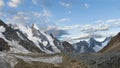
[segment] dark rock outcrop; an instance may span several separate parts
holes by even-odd
[[[8,44],[4,39],[0,38],[0,51],[9,51],[10,50],[10,46]]]
[[[0,26],[8,27],[7,24],[5,24],[1,19],[0,21]]]
[[[76,52],[72,45],[66,41],[65,41],[63,42],[62,43],[62,44],[64,48],[65,51],[68,52]]]

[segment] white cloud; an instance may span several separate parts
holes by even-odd
[[[59,38],[63,36],[65,36],[69,35],[69,30],[76,29],[77,27],[77,29],[81,27],[80,25],[74,25],[72,26],[65,26],[63,27],[51,26],[46,27],[45,31],[49,33],[51,33],[55,36]],[[71,38],[72,38],[72,37],[71,36]]]
[[[85,25],[79,29],[82,31],[86,31],[91,30],[93,29],[92,25],[88,24],[86,25]]]
[[[88,33],[93,33],[99,31],[105,31],[109,30],[110,26],[111,25],[105,24],[100,24],[92,25],[88,24],[79,29],[83,32]]]
[[[17,15],[12,18],[15,20],[24,20],[22,19],[27,20],[29,19],[29,17],[22,15]]]
[[[14,8],[16,8],[21,2],[21,0],[11,0],[8,2],[8,6]]]
[[[83,34],[79,36],[80,37],[75,39],[75,40],[80,39],[85,39],[89,38],[90,34]]]
[[[0,0],[0,7],[3,7],[5,4],[3,0]]]
[[[49,11],[44,9],[41,13],[39,12],[31,12],[33,13],[35,17],[42,17],[40,16],[48,17],[52,17],[52,15]]]
[[[51,17],[52,15],[49,11],[44,9],[43,12],[43,16]]]
[[[70,18],[62,18],[55,22],[56,25],[59,25],[65,23],[63,24],[68,23],[70,22]]]
[[[120,26],[120,19],[111,19],[104,21],[107,23],[112,23],[112,24]]]
[[[99,21],[95,21],[98,23],[106,23],[102,20],[97,20]]]
[[[102,33],[106,33],[102,31],[108,31],[110,29],[110,25],[106,24],[95,24],[97,25],[93,24],[95,25],[87,24],[86,25],[82,25],[78,28],[77,28],[79,32],[80,29],[80,33],[79,34],[81,35],[75,38],[74,39],[74,40],[78,40],[87,39],[92,37],[97,38],[102,38],[106,36],[107,37],[105,34],[100,34]]]
[[[119,29],[120,23],[120,19],[118,18],[119,19],[114,19],[102,20],[98,20],[97,23],[92,25],[93,24],[87,24],[80,27],[81,34],[82,33],[84,33],[80,35],[79,38],[75,38],[78,40],[79,39],[86,39],[91,37],[98,38],[103,38],[116,35],[119,31],[120,27]],[[117,26],[119,27],[116,27]]]
[[[42,14],[37,12],[32,12],[34,16],[38,18],[42,16]]]
[[[76,25],[69,26],[59,27],[57,28],[64,30],[70,30],[75,29],[77,29],[75,28],[80,29],[81,25],[76,24]]]
[[[63,18],[59,20],[58,19],[57,23],[62,23],[69,22],[71,20],[68,18]]]
[[[31,17],[29,17],[28,13],[22,12],[17,12],[15,15],[10,18],[9,17],[7,22],[10,23],[16,24],[17,23],[24,23],[22,24],[28,23]]]
[[[106,37],[102,34],[96,34],[98,33],[94,34],[85,33],[83,34],[82,34],[79,36],[75,38],[71,39],[72,40],[81,40],[85,39],[83,40],[87,39],[92,38],[90,37],[97,38],[101,38]]]
[[[71,14],[72,13],[69,9],[68,13]]]
[[[43,12],[18,12],[10,17],[11,18],[6,17],[9,19],[8,22],[9,23],[27,23],[28,25],[28,22],[30,26],[30,23],[36,22],[38,24],[36,25],[43,26],[47,24],[45,23],[48,23],[52,20],[50,19],[52,15],[49,11],[45,10],[41,11]]]
[[[111,23],[116,22],[117,19],[110,19],[105,22]]]
[[[60,2],[60,5],[66,8],[70,8],[69,9],[71,8],[71,4],[66,2]]]
[[[111,26],[116,26],[114,27],[118,26],[119,28],[120,24],[120,18],[116,18],[118,19],[114,19],[102,20],[98,20],[97,23],[108,24]]]
[[[110,27],[110,25],[106,24],[99,24],[95,27],[95,31],[105,31],[109,29]]]
[[[68,18],[62,18],[62,19],[58,21],[63,22],[67,22],[71,20]]]
[[[37,4],[36,0],[32,0],[33,4]]]
[[[45,31],[46,32],[50,34],[52,33],[53,35],[54,36],[58,38],[59,38],[64,35],[67,35],[68,34],[67,30],[61,29],[59,29],[59,27],[52,26],[48,26]]]
[[[41,22],[43,20],[44,23],[49,23],[51,21],[50,18],[51,16],[52,18],[52,14],[47,10],[42,10],[44,11],[40,14],[42,15],[41,18]]]
[[[88,3],[84,3],[83,6],[83,7],[88,8],[90,8],[90,5]]]

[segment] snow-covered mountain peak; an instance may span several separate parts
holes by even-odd
[[[107,44],[111,39],[113,37],[106,37],[104,41],[102,42],[97,41],[97,40],[92,37],[87,41],[81,41],[77,43],[73,44],[73,45],[77,52],[83,53],[86,52],[97,52],[107,45]]]
[[[96,42],[96,40],[92,37],[91,37],[88,42]]]
[[[92,36],[90,39],[91,40],[95,40]]]
[[[38,26],[34,23],[33,23],[31,27],[32,28],[33,28],[37,30],[39,30]]]
[[[53,53],[57,53],[62,52],[55,46],[59,46],[59,44],[55,44],[54,41],[55,43],[55,39],[53,38],[48,34],[47,34],[43,31],[39,30],[39,28],[34,24],[33,23],[32,27],[24,25],[25,24],[5,24],[4,22],[0,21],[0,38],[1,38],[0,40],[5,42],[7,42],[2,44],[7,44],[5,43],[9,44],[8,47],[9,48],[11,48],[9,49],[13,51],[11,52],[15,51],[13,52],[17,52],[19,51],[20,53],[20,51],[23,52],[23,51],[20,50],[22,50],[30,52],[46,53],[50,54]],[[5,48],[4,47],[0,47],[1,50],[5,50]],[[21,47],[21,49],[18,48]],[[17,51],[15,50],[19,50]]]

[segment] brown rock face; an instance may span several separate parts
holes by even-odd
[[[6,41],[1,38],[0,39],[0,51],[5,51],[3,50],[9,51],[10,49],[10,47],[7,42],[4,42]]]
[[[99,50],[100,54],[102,51],[103,53],[110,52],[116,50],[120,50],[120,31],[116,36],[112,38],[110,42],[109,42],[107,46],[105,46],[100,52]]]

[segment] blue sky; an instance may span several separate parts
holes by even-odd
[[[40,29],[44,30],[49,33],[53,33],[56,37],[63,40],[74,39],[81,39],[79,40],[87,39],[91,37],[97,38],[98,40],[102,40],[106,37],[115,35],[116,34],[120,31],[120,0],[0,0],[0,19],[8,23],[24,23],[30,25],[33,23],[34,23],[38,25]]]

